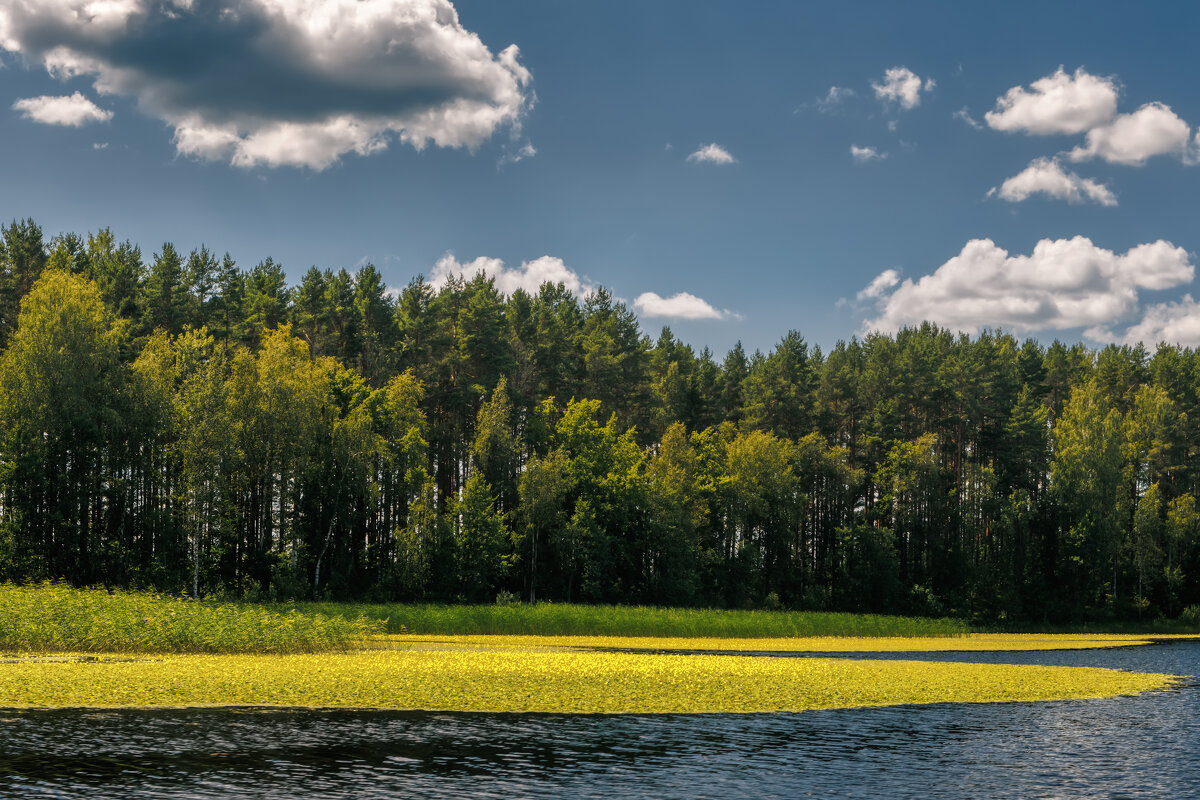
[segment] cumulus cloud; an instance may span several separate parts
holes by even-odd
[[[429,146],[475,148],[502,127],[518,138],[522,119],[534,101],[529,71],[521,65],[515,44],[495,54],[475,34],[463,27],[450,0],[229,0],[220,4],[190,0],[5,0],[0,7],[0,47],[44,67],[57,78],[88,77],[100,93],[134,98],[141,110],[170,124],[179,153],[209,159],[226,159],[239,167],[293,165],[322,170],[347,153],[374,154],[398,139],[420,149]]]
[[[499,258],[480,257],[462,263],[450,252],[438,260],[428,276],[429,283],[438,290],[451,280],[470,280],[480,273],[491,279],[499,292],[508,296],[519,289],[535,295],[544,283],[563,284],[566,289],[581,298],[597,289],[592,283],[567,266],[561,258],[547,255],[510,268]],[[653,292],[646,292],[635,298],[634,305],[643,316],[694,320],[705,319],[723,319],[739,316],[731,312],[717,309],[701,298],[683,291],[665,298]]]
[[[1162,342],[1190,347],[1200,347],[1200,305],[1187,293],[1180,301],[1156,304],[1147,309],[1141,321],[1130,327],[1122,336],[1106,335],[1106,331],[1095,332],[1093,337],[1101,341],[1122,341],[1129,344],[1144,343],[1150,348]]]
[[[715,143],[711,143],[701,147],[694,152],[687,156],[686,161],[693,163],[708,163],[722,165],[733,164],[737,161],[727,150]]]
[[[1080,66],[1073,75],[1065,73],[1061,65],[1056,72],[1033,82],[1028,90],[1020,86],[1010,88],[1005,95],[997,99],[996,109],[985,114],[985,120],[991,128],[1003,131],[1016,131],[1041,135],[1082,133],[1111,119],[1116,113],[1118,87],[1112,79],[1091,75]]]
[[[920,104],[922,90],[929,92],[937,85],[933,79],[923,81],[915,73],[903,66],[898,66],[887,69],[882,81],[872,81],[871,85],[877,99],[887,104],[895,103],[905,110],[913,109]]]
[[[1190,126],[1163,103],[1153,102],[1144,105],[1133,113],[1120,115],[1107,124],[1093,128],[1087,132],[1086,146],[1076,147],[1068,155],[1075,162],[1099,158],[1112,163],[1140,166],[1151,156],[1171,154],[1185,157],[1190,137]]]
[[[959,254],[917,281],[907,279],[897,285],[882,273],[864,292],[881,282],[896,286],[889,291],[881,287],[875,296],[879,315],[864,322],[864,330],[892,331],[927,320],[964,332],[977,333],[984,327],[1001,327],[1018,332],[1087,328],[1087,335],[1098,337],[1110,326],[1137,312],[1139,290],[1162,290],[1191,282],[1195,270],[1185,250],[1163,240],[1140,245],[1120,254],[1098,247],[1082,235],[1069,239],[1038,241],[1030,255],[1012,255],[988,239],[970,240]]]
[[[453,254],[447,253],[435,265],[429,276],[429,282],[434,288],[439,288],[452,278],[470,279],[481,273],[493,280],[498,291],[509,296],[519,288],[531,294],[536,294],[544,283],[564,284],[565,289],[581,297],[591,291],[594,287],[566,265],[561,258],[546,255],[531,261],[522,262],[518,267],[508,268],[499,258],[479,257],[467,262],[459,262]]]
[[[1064,170],[1057,160],[1046,158],[1039,158],[1030,163],[1022,172],[1004,181],[1002,186],[990,189],[987,196],[997,196],[1009,202],[1022,202],[1037,193],[1072,203],[1093,202],[1106,206],[1117,206],[1116,196],[1107,186]]]
[[[705,319],[723,319],[730,316],[729,312],[716,309],[705,300],[686,292],[681,292],[665,298],[653,292],[645,292],[637,297],[633,303],[643,316],[694,320]]]
[[[871,146],[861,147],[851,144],[850,149],[851,156],[857,163],[865,163],[874,160],[881,160],[887,157],[887,153],[882,152]]]
[[[87,124],[110,121],[114,112],[101,108],[77,91],[68,96],[41,96],[16,100],[12,107],[26,118],[44,124],[72,127],[81,127]]]

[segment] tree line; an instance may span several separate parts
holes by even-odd
[[[294,287],[271,258],[247,270],[201,246],[186,255],[167,243],[149,257],[108,231],[46,239],[36,222],[21,219],[0,229],[0,580],[66,579],[77,584],[147,587],[207,596],[492,602],[500,595],[536,600],[969,614],[987,620],[1064,620],[1174,616],[1200,601],[1200,408],[1200,354],[1180,347],[1043,345],[992,331],[968,338],[929,324],[838,343],[828,354],[789,331],[769,353],[696,351],[664,328],[655,340],[643,333],[635,315],[603,289],[579,298],[558,284],[504,297],[484,275],[435,287],[419,278],[394,295],[370,264],[356,272],[310,269]]]

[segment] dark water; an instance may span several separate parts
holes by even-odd
[[[1195,683],[1170,692],[1110,700],[1014,704],[917,706],[768,715],[600,716],[217,710],[88,713],[76,711],[0,712],[0,798],[459,798],[463,797],[704,798],[1200,798],[1200,690]],[[1200,643],[1103,651],[945,655],[955,660],[1102,666],[1190,675],[1200,672]]]

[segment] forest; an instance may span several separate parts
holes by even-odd
[[[505,296],[483,275],[434,286],[419,277],[393,293],[377,269],[309,269],[294,287],[270,257],[247,270],[202,246],[185,254],[167,242],[149,256],[109,231],[48,237],[34,220],[17,220],[0,230],[0,581],[64,580],[76,585],[139,588],[231,599],[433,600],[454,602],[537,601],[862,611],[1054,622],[1196,616],[1200,595],[1200,354],[1181,347],[1045,345],[997,331],[969,337],[930,325],[845,340],[825,353],[791,330],[767,353],[697,351],[664,328],[653,339],[630,310],[603,289],[579,297],[557,284]]]

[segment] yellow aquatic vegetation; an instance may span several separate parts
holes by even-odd
[[[342,707],[505,712],[622,713],[700,712],[767,712],[920,703],[1025,701],[1107,697],[1165,688],[1173,677],[1088,668],[796,658],[480,648],[389,650],[304,655],[167,655],[151,659],[75,661],[40,658],[10,659],[0,665],[0,707],[125,707],[274,706]]]
[[[1147,636],[1096,634],[965,634],[957,637],[822,637],[764,638],[611,637],[607,636],[385,635],[372,637],[366,646],[381,649],[470,649],[474,648],[595,649],[677,651],[792,652],[890,652],[1066,650],[1145,645],[1155,640],[1190,638],[1200,638],[1196,636]]]

